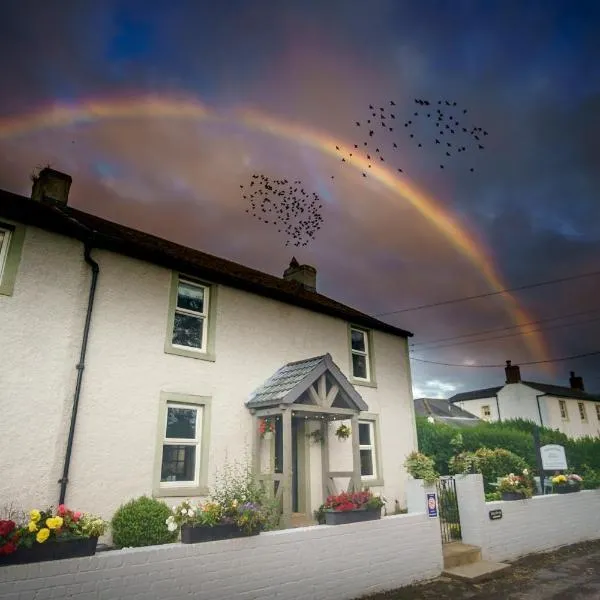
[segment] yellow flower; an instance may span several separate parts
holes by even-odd
[[[46,524],[49,529],[56,529],[60,528],[63,524],[63,520],[61,517],[57,516],[46,519]]]
[[[42,543],[46,541],[50,535],[50,530],[46,528],[42,528],[36,535],[36,539],[38,543]]]
[[[32,521],[30,521],[28,525],[28,528],[29,532],[36,532],[38,529],[36,522]]]
[[[34,509],[30,511],[30,517],[31,521],[36,522],[40,521],[41,515],[39,511]]]

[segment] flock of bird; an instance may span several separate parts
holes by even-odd
[[[410,118],[403,120],[396,114],[395,103],[392,99],[388,107],[369,105],[369,113],[364,120],[354,122],[355,126],[365,133],[350,150],[336,146],[336,150],[341,156],[341,162],[350,162],[352,158],[362,158],[366,167],[361,176],[366,177],[373,164],[386,163],[399,173],[404,173],[403,169],[397,166],[397,157],[393,155],[404,149],[401,140],[402,134],[419,148],[429,145],[431,150],[437,150],[440,157],[439,169],[445,169],[448,159],[475,150],[481,150],[485,148],[481,140],[489,133],[481,127],[468,125],[465,121],[468,110],[457,107],[457,103],[442,99],[434,103],[424,99],[414,99],[417,108]],[[468,168],[472,173],[475,169],[472,165]]]
[[[442,170],[447,166],[449,159],[484,150],[483,140],[489,133],[481,127],[466,124],[468,109],[459,107],[455,101],[441,100],[434,102],[418,98],[413,100],[416,106],[410,117],[404,121],[397,112],[396,104],[392,99],[387,107],[369,104],[369,113],[361,121],[355,121],[355,125],[363,135],[351,148],[335,147],[343,163],[358,162],[363,167],[362,176],[366,177],[373,164],[383,164],[400,173],[405,172],[398,165],[400,153],[404,148],[401,137],[420,148],[428,147],[429,153],[434,153]],[[250,205],[246,212],[263,223],[276,226],[286,239],[285,245],[306,246],[320,228],[323,220],[320,210],[322,206],[318,194],[305,191],[300,180],[272,179],[263,174],[253,174],[249,186],[240,185],[243,197]],[[475,169],[470,162],[468,170],[472,173]]]
[[[323,219],[321,212],[322,206],[319,196],[315,193],[305,191],[300,180],[270,179],[267,175],[254,173],[248,185],[240,185],[243,197],[251,205],[245,211],[258,220],[268,225],[275,226],[286,238],[285,246],[293,245],[297,247],[307,246],[310,240],[314,240],[316,232],[320,229]]]

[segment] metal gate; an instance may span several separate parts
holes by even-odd
[[[456,492],[455,481],[453,477],[441,477],[436,484],[437,490],[439,513],[439,518],[441,530],[442,543],[448,543],[462,540],[459,511]]]

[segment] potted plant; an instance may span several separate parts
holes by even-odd
[[[19,525],[13,521],[0,521],[0,565],[19,564],[95,555],[98,538],[106,531],[107,523],[99,517],[68,509],[65,505],[59,505],[56,511],[51,508],[41,511],[36,509],[30,510],[28,523]]]
[[[576,474],[569,474],[567,475],[561,474],[552,478],[553,489],[553,493],[561,494],[577,492],[581,490],[583,478]]]
[[[275,419],[270,417],[260,418],[259,427],[259,432],[262,438],[267,440],[272,438],[273,434],[275,431]]]
[[[345,440],[349,438],[351,434],[351,428],[345,424],[341,424],[337,429],[335,433],[339,440]]]
[[[316,444],[320,444],[324,443],[324,439],[325,439],[322,432],[320,428],[316,429],[307,435],[307,436],[312,442]]]
[[[525,470],[522,475],[516,475],[512,473],[500,479],[497,488],[501,494],[502,500],[507,501],[521,500],[522,499],[531,498],[533,491],[530,479],[526,470]]]
[[[354,493],[342,493],[338,495],[332,495],[327,498],[323,506],[323,511],[325,515],[325,524],[330,525],[337,525],[372,520],[376,520],[381,518],[381,509],[384,504],[384,499],[380,496],[376,496],[368,489],[363,491]]]

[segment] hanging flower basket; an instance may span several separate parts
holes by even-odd
[[[306,435],[313,443],[318,444],[323,444],[325,439],[321,430],[322,429],[317,429]]]
[[[345,440],[349,438],[351,434],[351,428],[345,424],[341,424],[337,429],[335,433],[339,440]]]
[[[272,435],[275,431],[275,418],[270,417],[266,417],[259,420],[259,432],[262,438],[267,439],[271,439]]]

